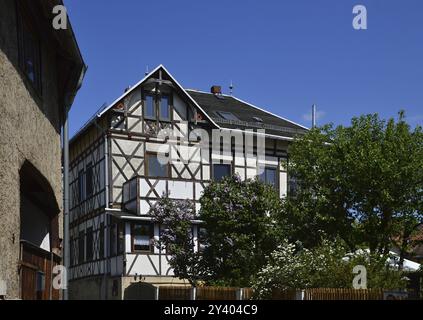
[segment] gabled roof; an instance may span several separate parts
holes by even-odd
[[[202,108],[221,128],[230,129],[238,129],[242,130],[249,129],[264,129],[267,134],[288,137],[293,137],[297,134],[303,134],[309,129],[305,127],[276,115],[232,96],[220,94],[220,95],[193,90],[186,90],[192,97]],[[232,119],[226,119],[219,114],[222,113],[229,113],[233,115]]]
[[[159,71],[162,70],[176,86],[199,111],[202,112],[212,125],[219,129],[227,130],[266,129],[266,135],[281,139],[292,140],[295,135],[303,133],[308,129],[300,125],[263,110],[253,105],[231,96],[223,95],[219,98],[212,94],[198,91],[184,89],[163,65],[160,65],[152,71],[118,98],[112,103],[101,110],[95,115],[72,137],[71,142],[73,141],[90,127],[95,122],[97,118],[100,118],[121,101]],[[214,111],[226,111],[234,113],[240,121],[226,121],[218,116]],[[253,118],[256,117],[262,119],[264,123],[257,123]]]
[[[94,124],[96,120],[100,118],[104,115],[111,109],[126,97],[128,96],[134,91],[139,88],[139,86],[146,82],[150,78],[160,70],[164,71],[167,76],[174,82],[179,90],[183,92],[188,99],[202,112],[208,117],[207,114],[185,90],[170,73],[163,65],[159,65],[142,79],[109,105],[104,107],[100,110],[85,123],[81,129],[71,138],[70,143],[74,141],[90,127]],[[214,126],[219,127],[211,118],[207,118]]]
[[[189,98],[194,105],[207,116],[207,114],[202,110],[201,106],[198,105],[179,83],[162,64],[161,64],[152,71],[134,86],[120,97],[117,99],[108,107],[99,113],[98,117],[100,117],[105,113],[111,108],[124,98],[129,95],[142,84],[160,70],[164,71],[169,77],[185,95]],[[210,121],[217,126],[211,118],[209,118]]]

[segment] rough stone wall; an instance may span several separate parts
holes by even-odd
[[[58,104],[56,73],[55,67],[56,55],[46,43],[42,44],[42,75],[43,97],[38,97],[25,77],[19,70],[18,63],[18,49],[15,5],[13,0],[2,0],[0,16],[0,183],[0,280],[6,280],[7,286],[7,298],[19,298],[19,278],[18,273],[20,226],[20,187],[19,170],[26,159],[30,162],[46,177],[55,193],[56,200],[61,208],[62,205],[61,151],[60,142],[60,108]],[[60,237],[62,235],[62,216],[59,220]]]
[[[139,279],[135,280],[134,277],[108,277],[106,281],[102,275],[98,277],[94,277],[71,281],[69,285],[69,296],[70,300],[104,300],[106,295],[104,291],[104,286],[107,286],[107,300],[154,300],[155,296],[154,288],[162,286],[190,286],[188,281],[172,277],[145,277],[140,280]],[[113,286],[115,281],[117,285],[117,290],[115,295],[113,295]]]
[[[156,295],[155,288],[162,286],[186,286],[190,287],[190,283],[186,280],[168,276],[156,277],[142,277],[141,281],[140,279],[135,280],[134,277],[122,277],[122,300],[155,300]]]
[[[94,277],[71,281],[69,284],[69,300],[105,300],[106,294],[104,289],[107,285],[107,300],[122,300],[122,296],[121,283],[122,279],[119,277],[109,277],[106,279],[102,276],[97,276],[99,277]],[[113,296],[113,291],[114,281],[116,286],[117,290]]]

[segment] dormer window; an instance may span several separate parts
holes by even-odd
[[[145,95],[144,104],[145,102],[145,107],[144,115],[145,119],[150,120],[171,121],[171,114],[170,107],[171,103],[170,100],[170,96],[166,95],[158,95],[150,93]]]
[[[156,108],[154,96],[149,94],[150,95],[146,95],[145,100],[145,113],[144,115],[146,119],[150,119],[155,120],[156,118]]]
[[[239,120],[235,115],[230,112],[220,111],[216,111],[216,114],[223,119],[231,121],[239,121]]]
[[[170,119],[170,101],[169,96],[163,95],[162,94],[160,101],[159,119],[165,121],[169,121]]]

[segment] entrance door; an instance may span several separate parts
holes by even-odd
[[[21,298],[24,300],[49,300],[51,299],[56,300],[60,298],[60,290],[55,290],[52,286],[52,281],[54,276],[52,273],[54,267],[60,263],[60,257],[52,253],[46,251],[26,241],[21,241],[20,279],[21,283]]]

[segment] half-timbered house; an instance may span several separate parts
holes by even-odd
[[[287,149],[294,136],[304,133],[307,128],[266,111],[233,96],[222,94],[219,86],[213,86],[210,93],[184,89],[164,66],[159,66],[110,105],[99,111],[70,141],[70,238],[71,266],[68,274],[70,282],[70,296],[76,298],[126,299],[142,298],[141,284],[159,285],[185,283],[175,278],[168,262],[168,256],[153,245],[153,239],[160,238],[160,226],[153,223],[149,213],[151,207],[164,193],[175,199],[189,199],[195,202],[197,211],[202,192],[212,180],[228,175],[237,174],[243,179],[259,177],[276,188],[282,198],[288,193],[288,176],[286,171]],[[201,217],[192,223],[196,250],[200,246],[201,230]],[[237,144],[238,137],[242,142]]]

